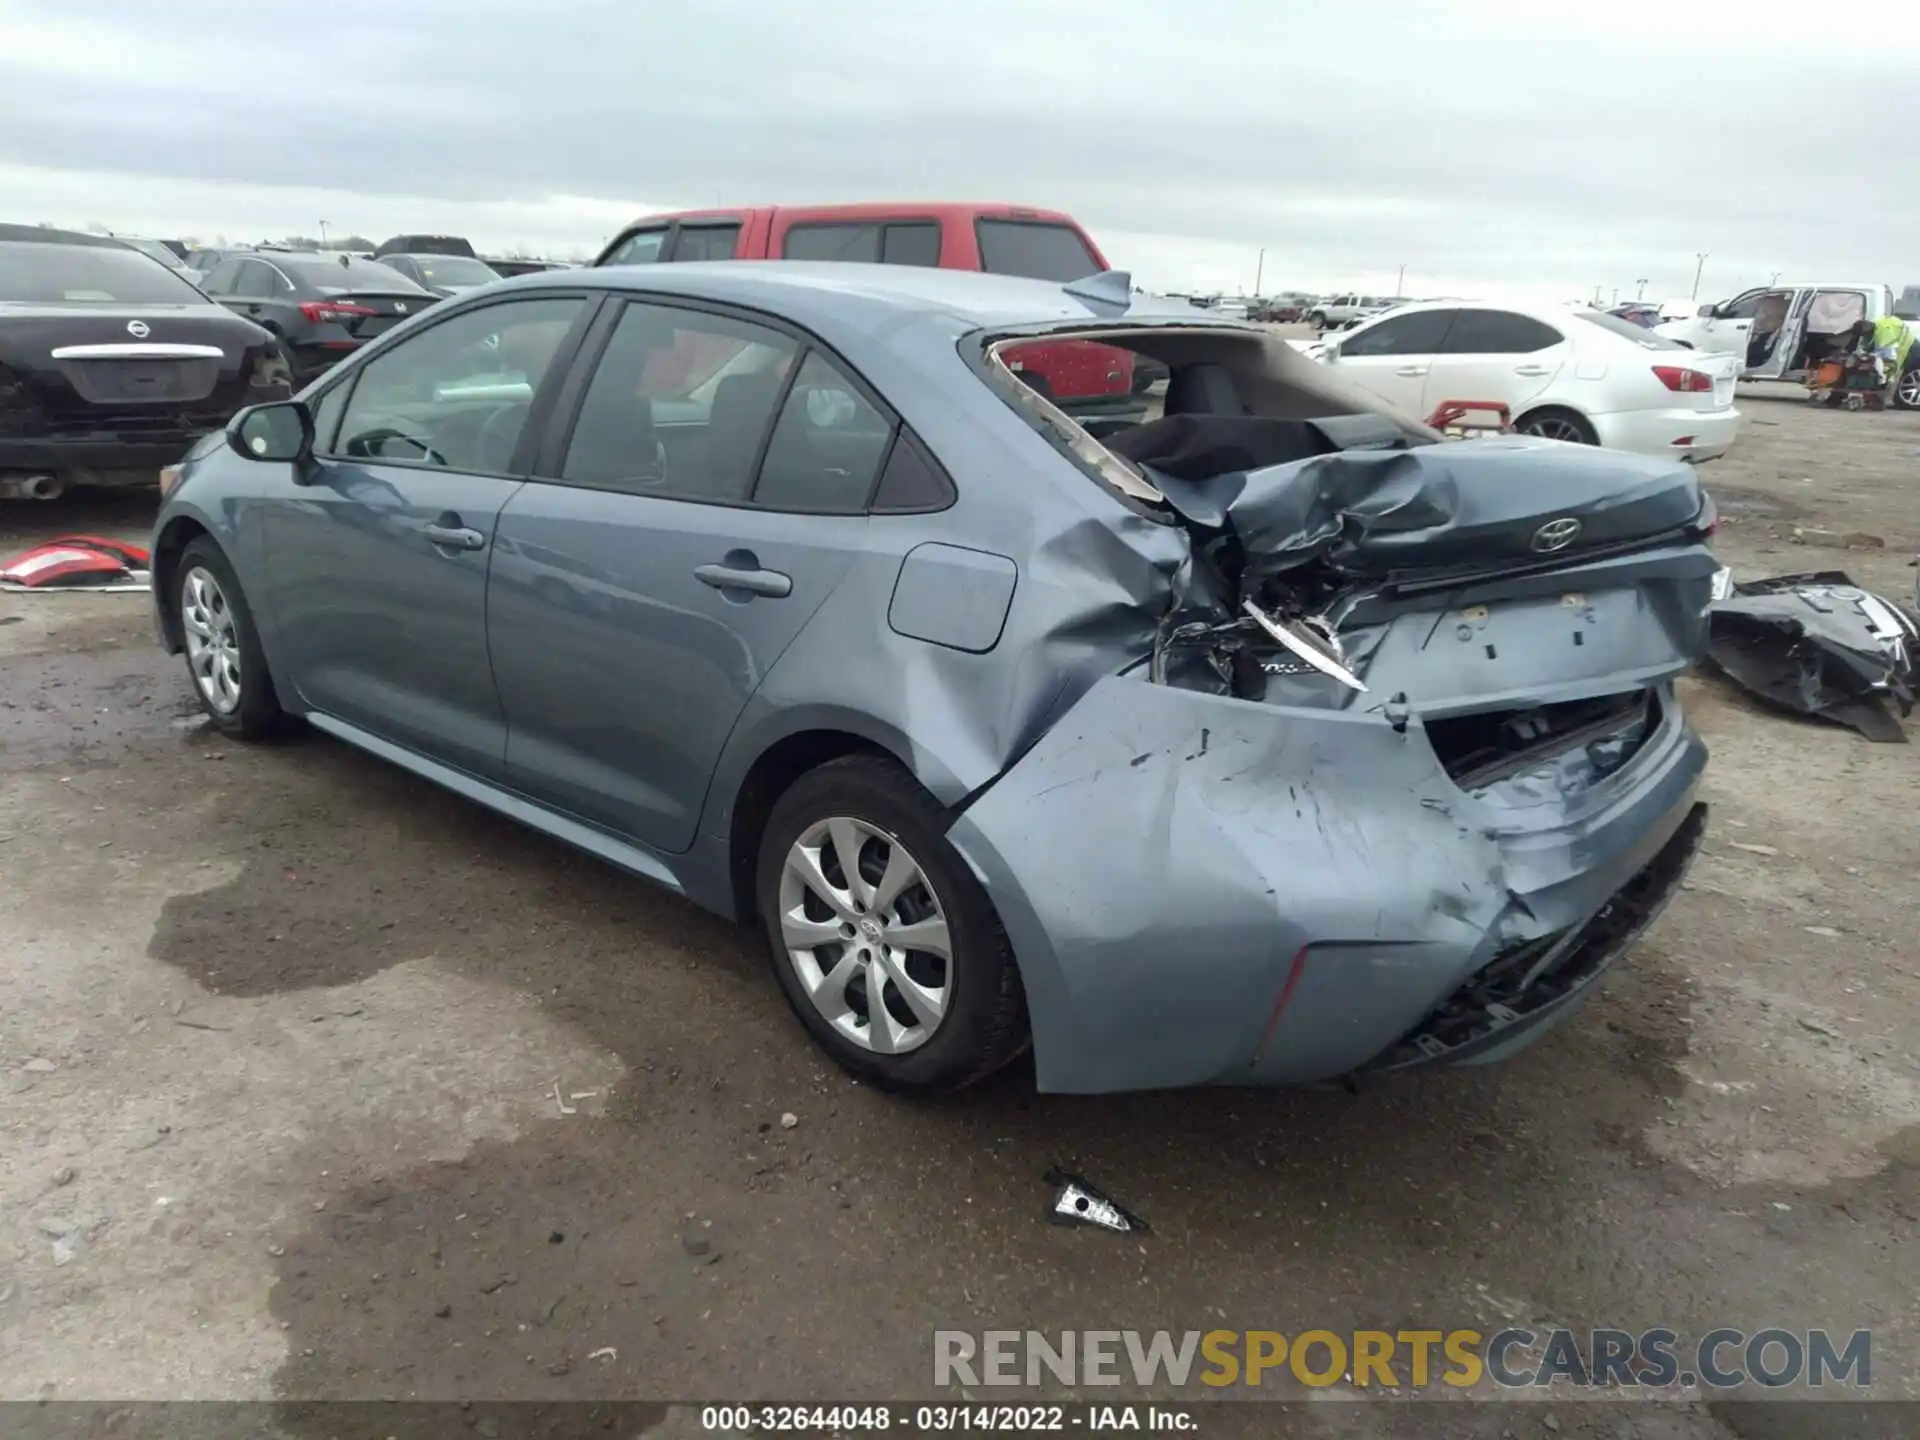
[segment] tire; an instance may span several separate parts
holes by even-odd
[[[1327,327],[1327,319],[1324,312],[1316,311],[1308,315],[1308,323],[1318,331],[1324,331]]]
[[[223,551],[204,535],[186,545],[174,570],[174,597],[181,623],[189,679],[197,700],[215,728],[233,738],[256,741],[285,729],[288,718],[280,706],[255,624],[238,581]]]
[[[1590,423],[1576,412],[1559,407],[1547,406],[1527,413],[1514,422],[1515,432],[1588,445],[1599,445],[1598,436]]]
[[[1920,410],[1920,358],[1917,358],[1903,371],[1892,391],[1889,403],[1892,408],[1904,410]]]
[[[1028,1041],[1024,996],[1011,947],[984,889],[945,837],[949,817],[906,771],[888,758],[860,754],[832,761],[801,776],[775,803],[763,833],[756,871],[756,898],[776,977],[803,1026],[843,1069],[889,1090],[926,1095],[948,1093],[984,1078],[1019,1054]],[[931,938],[942,919],[951,957],[941,964],[932,952],[883,944],[888,934],[912,925],[917,938]],[[886,904],[864,908],[893,873],[887,864],[900,856],[917,872]],[[879,1030],[867,1000],[870,973],[891,966],[882,982],[884,1014]],[[856,893],[838,859],[843,839],[850,840],[864,881]],[[786,930],[791,915],[808,928],[793,931],[819,943],[794,947]],[[830,902],[799,876],[810,867],[836,898]],[[920,996],[920,1007],[910,1006],[897,978],[903,974]],[[929,1024],[926,1011],[937,1002],[938,1012]]]

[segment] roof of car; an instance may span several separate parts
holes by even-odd
[[[1043,223],[1076,225],[1072,217],[1063,212],[1004,202],[903,200],[784,205],[780,204],[647,213],[630,222],[627,228],[678,221],[689,223],[739,221],[751,214],[769,212],[801,215],[810,220],[849,222],[903,218],[971,219],[978,218],[1022,220]]]
[[[712,261],[582,268],[517,277],[501,282],[514,288],[591,287],[695,296],[783,313],[802,323],[876,324],[901,312],[944,314],[962,330],[1040,325],[1056,322],[1178,322],[1246,326],[1208,316],[1185,301],[1156,295],[1134,294],[1126,310],[1081,298],[1055,282],[928,267],[838,262],[765,261]]]
[[[97,248],[129,248],[121,240],[111,237],[37,226],[10,224],[0,224],[0,242],[30,242],[89,246]]]

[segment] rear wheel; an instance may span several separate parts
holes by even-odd
[[[1324,312],[1316,311],[1309,315],[1308,322],[1318,331],[1324,331],[1327,327],[1327,318]]]
[[[175,595],[183,634],[187,667],[198,700],[215,728],[238,739],[256,739],[278,731],[285,723],[254,623],[237,579],[225,555],[211,539],[203,536],[184,547],[175,570]]]
[[[1514,428],[1520,433],[1572,443],[1595,445],[1599,444],[1597,433],[1585,418],[1572,411],[1556,407],[1543,407],[1520,417]]]
[[[1009,943],[983,888],[946,838],[947,816],[915,780],[890,759],[854,755],[822,766],[798,779],[774,806],[761,841],[755,891],[776,975],[798,1017],[818,1043],[844,1068],[885,1087],[919,1093],[949,1092],[990,1074],[1020,1052],[1026,1038],[1024,998]]]

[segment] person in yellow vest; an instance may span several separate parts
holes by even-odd
[[[1884,384],[1897,379],[1904,371],[1906,362],[1915,340],[1911,326],[1897,315],[1888,314],[1874,322],[1872,342],[1877,378]]]

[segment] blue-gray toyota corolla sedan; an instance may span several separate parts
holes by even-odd
[[[811,1035],[849,1070],[903,1090],[944,1091],[986,1075],[1031,1044],[1043,1089],[1097,1091],[1213,1083],[1276,1084],[1494,1059],[1525,1046],[1578,1006],[1674,892],[1701,838],[1703,746],[1677,709],[1673,680],[1699,653],[1715,575],[1712,509],[1685,466],[1529,437],[1450,440],[1361,396],[1263,330],[1139,295],[1116,273],[1064,286],[927,268],[764,263],[593,269],[512,279],[442,304],[385,335],[293,400],[250,408],[166,474],[152,567],[158,626],[216,727],[249,740],[299,719],[765,932],[775,975]],[[1139,416],[1074,416],[1021,357],[1061,344],[1113,347],[1157,360],[1171,377]]]

